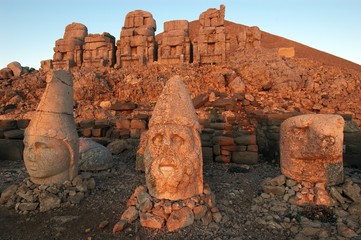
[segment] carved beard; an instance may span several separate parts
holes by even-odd
[[[175,153],[174,151],[168,148],[152,163],[151,168],[151,174],[152,178],[155,182],[155,186],[159,186],[156,188],[159,189],[166,190],[163,192],[168,192],[172,194],[176,193],[179,185],[183,179],[184,171],[183,163],[184,159],[180,159]]]

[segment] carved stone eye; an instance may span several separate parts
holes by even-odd
[[[178,135],[174,134],[173,136],[172,134],[172,143],[176,145],[177,146],[182,146],[184,142],[184,139]]]
[[[162,134],[158,134],[156,135],[152,138],[152,140],[153,144],[157,146],[161,144],[163,141],[163,136]]]

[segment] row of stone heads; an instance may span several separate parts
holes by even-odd
[[[199,20],[200,26],[197,39],[190,40],[189,35],[189,22],[186,20],[177,20],[169,21],[164,23],[164,31],[159,40],[155,40],[156,22],[151,13],[146,11],[138,10],[130,12],[126,15],[125,21],[120,34],[120,38],[117,42],[115,37],[105,32],[102,34],[88,34],[88,30],[86,26],[80,23],[73,23],[66,26],[63,38],[56,41],[52,60],[45,60],[40,63],[43,70],[54,69],[68,69],[72,67],[116,67],[131,66],[135,64],[140,64],[142,65],[156,61],[160,63],[167,64],[189,63],[193,62],[206,63],[220,63],[226,61],[226,54],[230,48],[230,39],[225,30],[224,25],[225,7],[221,5],[220,10],[213,8],[209,9],[201,14]],[[251,27],[238,34],[237,39],[240,46],[247,47],[260,47],[261,32],[258,27]]]

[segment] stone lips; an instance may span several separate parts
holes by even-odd
[[[344,121],[342,117],[338,115],[318,114],[308,114],[290,118],[284,121],[281,126],[280,148],[281,162],[281,172],[288,177],[297,181],[307,181],[315,183],[320,182],[324,182],[331,186],[337,184],[342,183],[343,179],[343,161],[342,157],[343,141],[343,131]]]

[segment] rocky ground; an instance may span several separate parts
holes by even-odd
[[[216,196],[217,205],[222,215],[222,219],[219,223],[213,222],[208,225],[203,225],[202,221],[195,221],[193,225],[172,233],[166,231],[164,227],[160,230],[154,230],[141,227],[139,221],[129,224],[121,233],[112,234],[113,227],[126,208],[127,201],[137,186],[145,184],[144,174],[135,170],[135,158],[133,153],[129,152],[120,156],[115,156],[116,164],[111,170],[94,172],[90,176],[95,179],[95,189],[85,195],[84,199],[78,204],[73,204],[43,212],[20,213],[12,209],[8,209],[4,206],[0,206],[0,239],[125,239],[359,239],[361,229],[357,212],[350,214],[347,210],[340,207],[327,208],[317,207],[300,208],[290,204],[284,200],[284,196],[275,196],[271,194],[266,194],[261,191],[261,184],[266,178],[280,176],[280,171],[278,165],[264,162],[249,167],[232,164],[225,164],[209,162],[204,162],[204,178]],[[0,166],[0,192],[10,185],[21,183],[27,176],[23,163],[19,161],[1,161]],[[346,169],[346,176],[352,177],[355,187],[359,179],[360,171],[356,169]]]

